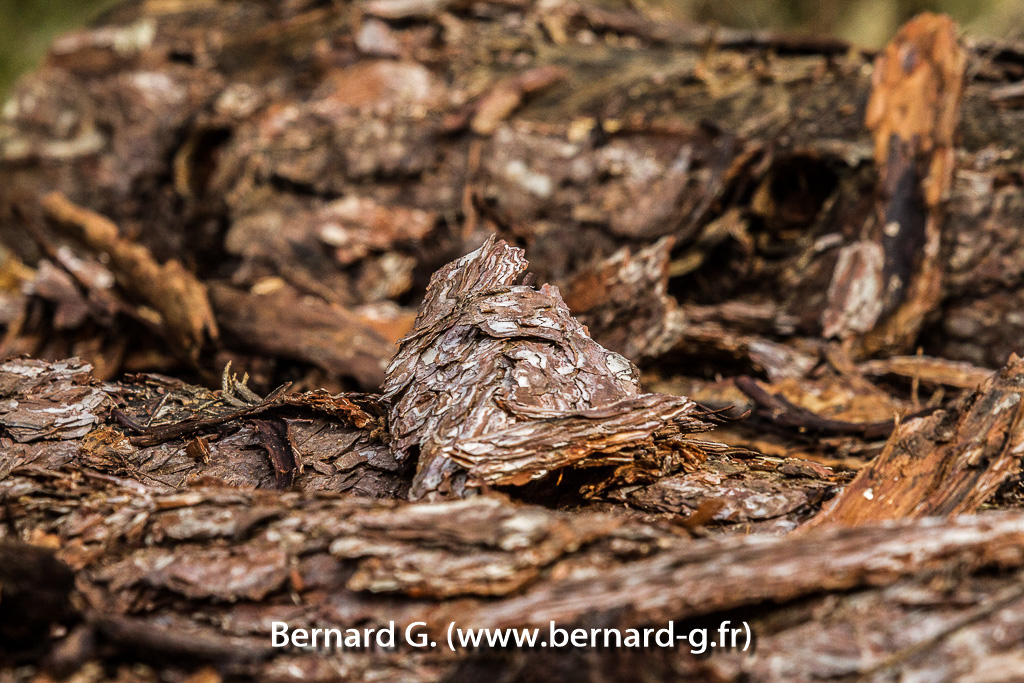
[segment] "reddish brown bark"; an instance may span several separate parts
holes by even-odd
[[[1022,187],[1021,47],[961,42],[945,17],[916,18],[877,56],[834,42],[677,25],[617,3],[395,0],[242,2],[141,4],[112,9],[101,24],[56,41],[44,66],[21,82],[0,115],[0,316],[3,356],[0,380],[0,635],[39,645],[21,658],[5,643],[0,677],[31,681],[70,671],[82,680],[554,679],[866,680],[1011,677],[1024,659],[1019,403]],[[757,653],[626,649],[301,653],[269,648],[269,621],[348,628],[421,620],[438,639],[452,619],[464,626],[691,627],[746,621],[757,636]]]

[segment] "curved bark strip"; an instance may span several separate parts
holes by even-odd
[[[363,390],[378,391],[385,375],[386,358],[393,352],[393,345],[353,310],[318,299],[305,297],[285,283],[269,292],[246,292],[219,281],[210,285],[211,301],[225,331],[243,344],[267,356],[308,362],[326,370],[333,376],[352,377]]]

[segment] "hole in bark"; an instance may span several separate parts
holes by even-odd
[[[730,237],[709,248],[703,256],[701,266],[696,270],[683,276],[670,278],[667,291],[679,301],[706,304],[718,303],[732,295],[742,280],[742,269],[737,267],[744,263],[744,253],[743,246]]]
[[[581,492],[587,487],[605,482],[615,470],[615,466],[602,466],[586,468],[565,468],[552,472],[545,476],[520,486],[499,486],[495,488],[524,503],[540,505],[554,509],[572,509],[589,504]]]
[[[190,185],[193,193],[199,196],[205,195],[209,182],[216,167],[220,151],[231,136],[231,131],[221,128],[217,128],[204,131],[198,134],[191,160],[191,172]]]
[[[839,179],[835,172],[825,161],[811,157],[788,157],[775,163],[768,175],[767,184],[769,213],[763,216],[767,225],[782,228],[808,227],[817,216],[823,204],[836,189]]]
[[[774,164],[766,180],[766,186],[760,191],[767,190],[766,200],[760,208],[767,227],[778,229],[806,228],[814,221],[828,197],[835,191],[838,183],[838,176],[826,161],[808,156],[794,156],[781,159]]]
[[[196,61],[194,53],[182,51],[171,51],[168,55],[169,61],[190,66],[195,66]]]

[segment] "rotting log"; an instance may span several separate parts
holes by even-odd
[[[351,679],[621,679],[766,680],[1012,677],[1024,663],[1024,522],[1021,518],[1019,382],[1021,260],[1024,47],[959,40],[949,19],[922,14],[876,56],[841,43],[675,24],[618,3],[414,0],[242,2],[125,4],[98,25],[60,39],[0,111],[0,319],[5,331],[0,364],[0,635],[0,676],[28,681],[72,672],[85,680]],[[376,627],[422,621],[438,641],[451,620],[464,627],[693,628],[746,621],[757,638],[756,652],[616,648],[302,653],[269,647],[269,625]]]
[[[927,14],[905,28],[872,70],[872,55],[841,44],[676,25],[620,7],[572,3],[318,3],[308,0],[275,6],[257,3],[170,4],[148,16],[142,3],[112,10],[101,25],[57,40],[45,65],[17,86],[0,120],[0,228],[7,254],[4,350],[54,358],[82,355],[107,377],[121,369],[185,371],[209,381],[229,359],[265,390],[285,380],[372,385],[404,331],[433,271],[495,233],[524,247],[538,277],[558,285],[585,282],[624,247],[636,254],[667,236],[663,293],[683,306],[669,323],[670,337],[651,335],[665,324],[659,303],[644,326],[635,313],[604,310],[601,340],[618,347],[622,324],[632,320],[631,360],[658,365],[681,350],[695,359],[689,375],[736,374],[737,363],[762,373],[764,345],[814,352],[821,338],[859,338],[854,354],[890,354],[917,350],[996,369],[1020,343],[1012,312],[1019,282],[1021,109],[1004,84],[1020,79],[1024,57],[1014,45],[958,44],[950,21]],[[111,248],[60,230],[60,212],[41,199],[55,189],[77,205],[110,219],[142,261],[194,275],[203,285],[249,291],[249,311],[307,297],[309,314],[295,316],[289,343],[269,335],[264,346],[235,318],[232,298],[189,321],[105,263]],[[324,350],[324,319],[336,319],[365,357],[350,363]],[[694,352],[718,339],[719,354]],[[215,339],[218,328],[234,329],[229,339]],[[159,334],[188,343],[160,344]]]
[[[59,547],[56,555],[74,571],[82,603],[76,616],[53,615],[54,622],[72,625],[75,636],[57,640],[52,658],[72,670],[106,658],[114,668],[142,665],[142,677],[179,676],[213,664],[224,676],[270,680],[401,677],[430,681],[473,669],[522,676],[581,667],[575,675],[593,679],[612,669],[623,681],[681,670],[702,681],[748,675],[760,681],[923,673],[939,668],[950,673],[984,670],[1010,671],[1021,659],[1024,549],[1024,519],[1019,513],[992,513],[940,523],[930,521],[824,530],[793,536],[742,536],[697,540],[673,524],[645,522],[601,512],[565,513],[486,496],[458,502],[406,504],[322,494],[262,492],[220,487],[161,491],[108,475],[67,474],[38,467],[21,467],[0,480],[0,496],[16,515],[16,532]],[[402,626],[423,621],[438,643],[451,620],[461,627],[537,627],[546,637],[552,620],[562,628],[716,627],[723,620],[748,623],[757,637],[756,656],[732,649],[698,659],[682,648],[516,651],[331,651],[308,654],[269,646],[270,622],[283,620],[293,629],[329,625],[383,628],[394,618]],[[50,503],[55,487],[64,492],[59,508]]]

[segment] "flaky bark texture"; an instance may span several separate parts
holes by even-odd
[[[0,113],[0,516],[0,680],[414,680],[1012,680],[1024,666],[1024,490],[1021,486],[1022,283],[1024,47],[962,41],[947,17],[918,16],[878,56],[838,43],[675,24],[625,3],[515,0],[161,1],[115,7],[96,26],[58,39],[42,67],[22,80]],[[269,647],[273,620],[300,627],[370,628],[421,621],[440,644],[451,621],[462,627],[698,627],[747,621],[757,640],[754,652],[719,648],[701,658],[684,648],[296,652]]]
[[[779,356],[795,348],[813,354],[820,338],[846,338],[855,356],[917,349],[995,369],[1020,345],[1012,315],[1019,268],[1021,110],[1002,82],[1018,80],[1021,58],[1012,46],[960,47],[949,20],[925,14],[903,29],[872,72],[870,56],[840,45],[672,25],[623,9],[572,3],[321,3],[305,0],[286,3],[167,3],[150,16],[142,4],[113,10],[102,27],[61,38],[44,67],[17,86],[0,120],[1,228],[9,253],[5,268],[5,350],[53,357],[84,356],[106,378],[121,369],[190,369],[210,379],[231,359],[266,390],[289,378],[315,385],[349,380],[374,390],[434,270],[494,233],[523,245],[540,280],[563,286],[576,313],[591,313],[599,340],[636,362],[657,363],[683,349],[691,376],[736,369],[736,360],[769,373],[805,374],[808,364]],[[162,270],[160,285],[142,285],[138,275]]]
[[[491,238],[478,250],[442,268],[433,276],[412,333],[402,341],[390,366],[383,396],[390,404],[389,422],[397,461],[405,461],[414,447],[419,456],[411,493],[416,499],[442,487],[463,494],[464,482],[448,482],[459,467],[465,468],[469,484],[525,483],[571,464],[596,465],[631,462],[637,450],[662,450],[667,454],[687,447],[684,443],[672,443],[680,434],[709,430],[708,412],[685,397],[641,393],[638,372],[628,360],[599,346],[569,313],[556,288],[513,285],[528,265],[519,250]],[[700,455],[699,444],[693,444],[689,452]]]
[[[991,378],[975,392],[947,410],[940,410],[927,417],[914,418],[896,427],[881,454],[853,480],[843,493],[828,505],[810,524],[854,524],[885,519],[952,515],[976,510],[1010,478],[1019,473],[1024,450],[1021,397],[1024,386],[1024,362],[1014,356],[1005,369]]]
[[[71,625],[72,633],[50,656],[51,667],[77,669],[97,659],[147,663],[134,676],[170,679],[212,663],[222,675],[260,680],[466,679],[483,670],[514,677],[603,677],[637,680],[676,674],[704,681],[747,676],[757,681],[855,677],[889,681],[894,674],[954,676],[983,668],[1007,676],[1020,662],[1024,519],[1020,514],[993,513],[939,525],[932,522],[824,531],[789,537],[736,537],[698,541],[670,524],[652,524],[597,512],[567,514],[486,497],[457,502],[407,505],[302,493],[277,494],[220,487],[164,491],[108,475],[75,476],[37,467],[19,467],[0,483],[0,495],[18,514],[16,527],[38,543],[53,545],[77,576],[78,616],[66,614],[56,585],[45,584],[55,597],[10,616],[27,627],[27,614]],[[299,628],[341,623],[380,628],[393,618],[403,626],[422,620],[439,643],[450,620],[464,627],[547,627],[550,620],[568,626],[629,628],[680,620],[680,628],[746,619],[757,636],[756,656],[728,650],[697,660],[684,649],[520,652],[353,652],[301,653],[269,648],[267,630],[275,619]],[[38,573],[55,560],[20,552],[21,562],[40,562]],[[63,492],[61,514],[48,502],[57,488]],[[0,576],[9,588],[12,564]],[[0,553],[17,550],[0,543]]]

